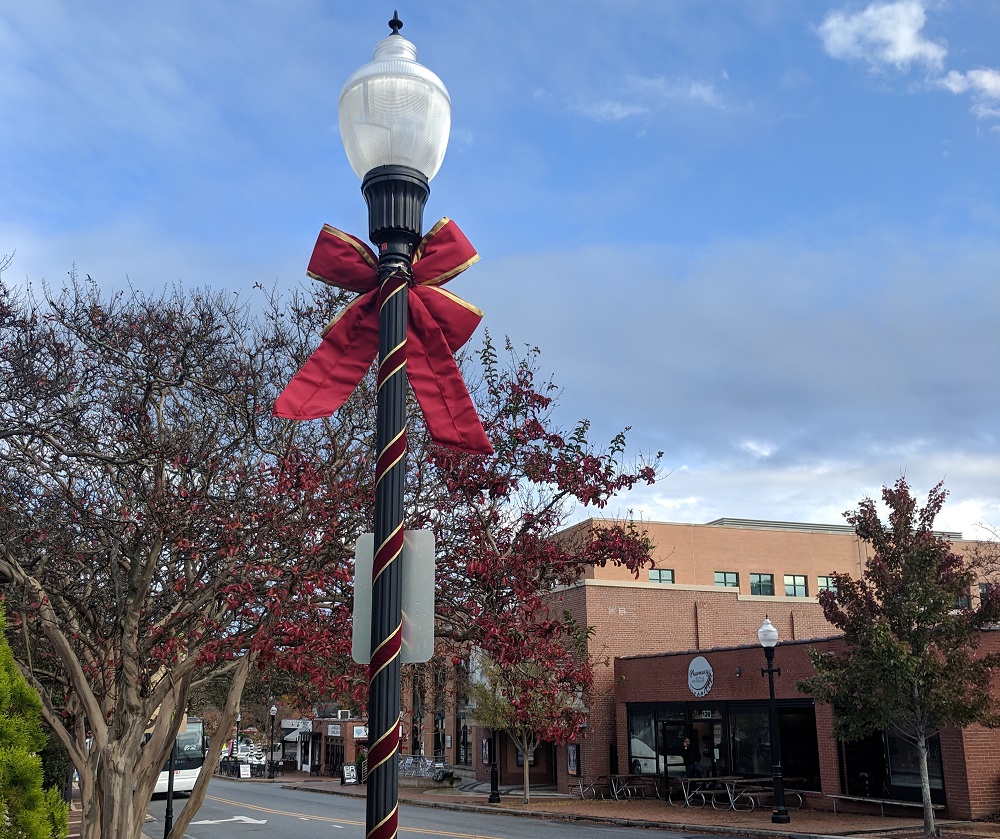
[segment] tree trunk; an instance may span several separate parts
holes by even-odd
[[[525,804],[528,804],[530,799],[529,784],[529,754],[525,748],[522,752],[524,757],[523,764],[523,789],[524,795],[523,800]]]
[[[240,661],[235,670],[217,732],[211,740],[208,753],[198,778],[185,806],[176,817],[168,839],[179,839],[184,836],[185,832],[204,801],[209,783],[223,742],[227,739],[230,727],[237,714],[241,698],[250,669],[257,657],[255,652],[248,652]]]
[[[101,810],[101,837],[119,837],[119,839],[140,839],[145,813],[136,814],[132,785],[133,775],[130,767],[136,757],[123,754],[122,748],[110,749],[106,748],[103,753],[103,798]]]
[[[81,807],[83,815],[81,830],[81,839],[101,839],[101,820],[100,799],[97,793],[97,786],[95,777],[88,762],[86,769],[78,769],[79,784],[81,799]]]
[[[926,733],[922,728],[917,731],[917,748],[919,761],[921,784],[922,799],[924,815],[924,836],[931,837],[935,835],[935,819],[931,796],[928,761],[928,749]]]

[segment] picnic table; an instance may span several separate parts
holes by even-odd
[[[740,776],[716,776],[714,777],[683,777],[678,779],[685,805],[701,807],[710,802],[713,808],[751,811],[755,808],[756,802],[751,792],[759,787],[761,778],[747,778]],[[668,803],[674,803],[671,796]]]
[[[635,798],[660,797],[659,787],[655,776],[631,774],[611,774],[598,777],[597,784],[601,790],[601,797],[621,800]]]

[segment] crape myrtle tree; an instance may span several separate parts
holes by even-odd
[[[250,311],[231,295],[178,289],[153,296],[131,291],[107,296],[72,273],[64,288],[20,293],[0,283],[0,512],[6,538],[0,548],[0,592],[8,608],[14,654],[22,673],[43,697],[42,715],[67,749],[80,777],[86,836],[139,836],[148,799],[194,692],[226,686],[209,755],[218,754],[237,714],[241,692],[253,667],[295,676],[282,695],[299,708],[332,696],[363,708],[365,676],[349,656],[354,542],[371,525],[374,409],[371,376],[333,419],[296,424],[271,418],[274,398],[311,351],[326,319],[346,302],[344,295],[324,285]],[[600,451],[588,442],[586,422],[565,436],[552,425],[553,384],[535,385],[537,350],[502,369],[488,337],[481,356],[484,373],[474,394],[497,452],[493,457],[462,455],[429,444],[417,420],[411,440],[409,527],[433,526],[438,539],[438,630],[444,655],[461,660],[475,642],[499,661],[521,632],[564,633],[561,611],[549,612],[551,591],[593,563],[622,562],[636,571],[648,557],[648,545],[635,525],[626,521],[574,545],[553,539],[576,502],[601,508],[613,494],[655,477],[652,465],[623,466],[624,434]],[[204,798],[208,768],[172,829],[179,838]]]
[[[809,652],[817,674],[799,683],[799,689],[833,705],[835,732],[840,739],[856,740],[891,727],[917,750],[920,770],[925,835],[932,836],[935,831],[928,767],[928,741],[945,726],[963,726],[975,723],[993,726],[1000,722],[991,689],[991,677],[1000,663],[1000,655],[977,652],[981,628],[997,623],[1000,605],[995,591],[989,591],[973,607],[955,608],[967,596],[976,576],[970,559],[952,552],[949,541],[935,533],[932,526],[948,495],[940,483],[929,492],[926,504],[920,508],[903,478],[883,489],[882,498],[890,514],[883,524],[873,499],[864,499],[856,510],[844,514],[860,538],[873,551],[859,580],[845,574],[833,574],[836,588],[818,595],[827,620],[842,631],[848,646],[845,654]]]
[[[487,434],[496,452],[492,456],[470,455],[430,445],[414,459],[412,485],[436,488],[414,498],[411,525],[435,530],[437,549],[436,635],[440,652],[457,664],[475,650],[514,681],[503,689],[517,711],[517,727],[509,729],[560,744],[572,738],[584,721],[585,708],[578,698],[592,686],[593,670],[585,645],[586,627],[578,627],[559,601],[559,587],[574,584],[589,567],[622,564],[636,574],[650,561],[651,546],[641,526],[629,517],[568,538],[563,532],[578,507],[604,508],[612,497],[639,484],[653,484],[660,454],[631,463],[625,461],[625,431],[615,436],[605,448],[591,442],[586,420],[567,432],[556,426],[554,410],[559,392],[551,380],[540,380],[537,347],[518,355],[507,341],[503,363],[488,333],[479,354],[480,377],[471,388]],[[538,714],[545,702],[554,703],[551,714]],[[573,697],[572,704],[558,698]]]
[[[589,440],[589,423],[581,420],[568,432],[558,427],[555,417],[559,388],[540,374],[540,350],[530,347],[521,355],[506,341],[503,360],[488,332],[479,351],[461,359],[463,372],[495,454],[474,455],[439,446],[430,441],[414,400],[409,402],[406,496],[406,527],[432,529],[436,545],[435,658],[430,667],[439,675],[443,668],[460,678],[448,686],[437,679],[434,700],[439,703],[449,691],[462,690],[462,666],[473,648],[505,664],[524,661],[524,673],[534,673],[539,696],[553,696],[545,674],[558,667],[560,689],[577,695],[592,685],[592,664],[577,639],[580,630],[559,603],[558,588],[575,583],[588,568],[609,563],[624,565],[636,574],[650,561],[651,546],[640,524],[628,518],[570,536],[563,532],[578,507],[603,509],[612,497],[639,484],[653,484],[659,457],[625,461],[626,432],[619,433],[603,448]],[[539,726],[546,740],[565,743],[583,723],[585,709],[578,702],[569,724]],[[412,682],[422,704],[427,668],[413,668]],[[282,697],[304,708],[310,697],[289,690]],[[519,683],[526,697],[527,677]]]
[[[626,464],[624,457],[627,429],[602,448],[588,440],[589,422],[579,421],[570,433],[557,427],[553,414],[559,390],[550,380],[539,382],[538,348],[531,348],[521,357],[507,342],[507,363],[502,365],[488,332],[479,353],[483,380],[474,383],[473,394],[495,455],[473,455],[431,445],[415,459],[413,484],[436,488],[416,498],[410,516],[414,526],[434,528],[437,548],[437,636],[468,652],[472,643],[491,655],[487,640],[516,630],[517,624],[527,620],[562,622],[562,607],[551,609],[553,589],[575,583],[587,568],[610,563],[624,565],[636,575],[650,560],[651,546],[641,525],[629,517],[573,538],[558,538],[578,506],[603,509],[612,497],[639,484],[653,484],[659,457]]]
[[[194,690],[220,678],[228,687],[209,755],[217,755],[235,716],[243,685],[252,666],[288,669],[317,694],[359,693],[364,679],[349,660],[352,554],[357,533],[370,528],[370,401],[363,392],[335,422],[295,424],[271,418],[274,397],[307,354],[323,317],[337,305],[336,294],[323,288],[280,307],[265,304],[253,313],[230,294],[176,290],[150,295],[132,291],[107,296],[72,274],[63,289],[16,291],[0,283],[0,587],[11,627],[11,646],[23,675],[42,697],[42,716],[63,742],[80,777],[85,836],[139,837],[148,801]],[[170,836],[180,837],[203,798],[210,771],[208,766]]]

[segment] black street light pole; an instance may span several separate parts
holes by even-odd
[[[492,736],[491,754],[490,781],[491,787],[488,802],[492,804],[501,802],[499,787],[498,748],[498,737],[496,729],[493,729]]]
[[[366,839],[395,839],[398,821],[398,767],[402,625],[401,559],[404,537],[404,484],[406,465],[406,354],[408,297],[413,253],[422,236],[422,218],[431,179],[441,166],[450,132],[451,101],[443,84],[433,73],[417,63],[415,46],[398,34],[402,23],[395,14],[389,24],[392,34],[377,44],[373,60],[353,73],[344,85],[338,107],[341,134],[349,162],[362,181],[362,192],[369,208],[369,238],[377,246],[380,317],[376,413],[376,480],[374,536],[375,550],[372,577],[371,661],[369,669],[369,736],[366,827]]]
[[[167,782],[166,805],[164,820],[164,839],[172,832],[173,822],[174,775],[175,765],[176,741],[172,744],[167,766],[168,774]]]
[[[758,633],[758,638],[764,649],[767,667],[761,669],[762,676],[767,673],[769,681],[769,725],[772,765],[773,805],[771,821],[776,824],[790,824],[790,817],[785,804],[781,756],[780,733],[775,695],[774,676],[781,674],[781,669],[773,667],[775,650],[778,640],[778,633],[767,616]]]
[[[276,715],[278,708],[273,704],[269,709],[270,719],[269,749],[268,760],[268,775],[269,779],[275,779],[274,744],[274,728]]]

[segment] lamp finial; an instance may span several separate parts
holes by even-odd
[[[399,31],[403,25],[402,21],[398,17],[398,11],[394,11],[394,16],[392,20],[390,20],[388,24],[391,30],[393,35],[399,35]]]

